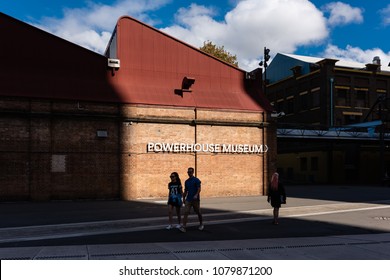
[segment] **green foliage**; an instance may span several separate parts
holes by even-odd
[[[200,49],[201,50],[222,60],[234,66],[238,67],[238,65],[237,56],[230,53],[224,49],[224,46],[217,46],[210,41],[206,41]]]

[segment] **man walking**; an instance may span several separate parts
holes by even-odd
[[[200,209],[200,200],[201,182],[198,178],[194,176],[194,168],[189,167],[187,172],[189,177],[185,182],[185,187],[183,195],[183,202],[185,203],[185,207],[183,221],[183,226],[179,230],[186,233],[186,227],[188,216],[190,212],[191,208],[193,208],[195,213],[198,215],[198,219],[200,224],[198,228],[199,230],[203,230],[204,228],[202,215]]]

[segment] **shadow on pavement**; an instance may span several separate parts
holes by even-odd
[[[64,201],[40,202],[16,202],[0,204],[0,229],[5,230],[16,227],[30,227],[44,225],[58,225],[58,233],[62,231],[61,225],[82,223],[107,222],[107,233],[96,233],[86,234],[74,237],[58,238],[46,238],[37,240],[1,242],[0,247],[48,246],[67,245],[115,244],[132,243],[207,241],[299,237],[307,237],[340,235],[385,233],[390,232],[390,214],[387,221],[386,213],[389,213],[390,197],[390,189],[383,187],[337,186],[286,186],[288,198],[288,204],[281,209],[281,217],[280,224],[276,226],[271,224],[272,210],[264,196],[252,197],[209,198],[202,199],[203,211],[206,226],[204,231],[196,230],[197,219],[193,214],[189,219],[194,225],[184,234],[177,230],[165,230],[167,215],[167,207],[163,200],[158,202],[154,201]],[[110,232],[110,221],[116,221],[136,219],[140,224],[145,219],[145,225],[153,226],[153,218],[158,219],[160,225],[150,229],[137,231],[125,230],[118,232]],[[343,208],[339,211],[329,211],[330,207],[352,207],[362,202],[361,210],[368,204],[374,206],[369,213],[358,209]],[[312,214],[318,207],[323,207],[323,211],[317,214]]]
[[[383,186],[365,186],[343,185],[339,186],[329,185],[286,185],[286,191],[288,197],[300,198],[316,200],[323,200],[345,202],[364,202],[375,201],[377,204],[377,201],[386,200],[390,199],[390,188]]]

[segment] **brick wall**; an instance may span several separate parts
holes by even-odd
[[[0,98],[0,178],[2,183],[0,187],[0,200],[109,199],[116,198],[129,199],[166,197],[170,173],[174,171],[178,172],[183,182],[187,179],[187,168],[191,166],[196,169],[196,174],[202,181],[202,196],[238,196],[263,194],[268,177],[268,166],[273,166],[276,154],[276,136],[274,131],[261,127],[263,116],[260,112],[245,112],[221,110],[204,110],[189,108],[138,106],[80,102]],[[268,145],[270,150],[265,154],[190,153],[147,152],[148,142],[171,143],[198,143]],[[97,131],[103,131],[107,137],[98,137]]]
[[[123,199],[162,197],[166,196],[170,173],[174,171],[178,172],[183,182],[187,179],[187,168],[191,166],[195,168],[196,176],[202,180],[202,195],[207,197],[216,196],[238,196],[263,194],[267,180],[268,172],[264,170],[268,165],[269,158],[275,159],[276,147],[270,147],[270,152],[263,154],[245,154],[199,153],[147,152],[147,142],[170,143],[205,143],[261,145],[271,139],[263,132],[269,128],[262,128],[255,125],[262,122],[263,118],[262,114],[257,112],[244,112],[216,110],[203,110],[191,108],[156,108],[137,106],[129,106],[123,110],[127,119],[122,125],[121,139],[123,172],[122,177]],[[194,119],[201,124],[194,125]]]
[[[79,102],[65,102],[57,101],[2,98],[0,102],[0,177],[1,181],[0,194],[0,200],[28,200],[71,199],[96,198],[114,198],[119,197],[119,163],[118,130],[117,120],[112,118],[117,111],[117,106],[96,104],[84,104],[81,109]],[[108,138],[97,138],[97,130],[107,130]]]

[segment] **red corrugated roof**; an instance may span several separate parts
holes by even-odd
[[[116,29],[117,47],[117,56],[120,60],[121,67],[112,78],[112,83],[123,102],[141,104],[185,106],[226,109],[256,110],[271,109],[260,89],[262,84],[257,79],[258,87],[253,86],[254,81],[245,79],[245,71],[239,69],[209,55],[158,30],[130,17],[126,16],[119,19]],[[182,86],[183,77],[193,77],[195,81],[191,88],[192,92],[184,92],[182,96],[177,94]]]
[[[116,102],[135,104],[143,104],[249,110],[272,109],[261,91],[260,81],[245,80],[245,72],[204,53],[197,49],[138,21],[129,17],[122,17],[117,24],[117,53],[122,65],[113,77],[107,67],[107,58],[103,56],[72,43],[1,13],[0,14],[0,36],[2,40],[0,44],[0,96],[21,96],[31,98],[38,98]],[[185,92],[181,95],[176,94],[182,87],[183,77],[194,77],[196,82],[191,86],[192,92]]]

